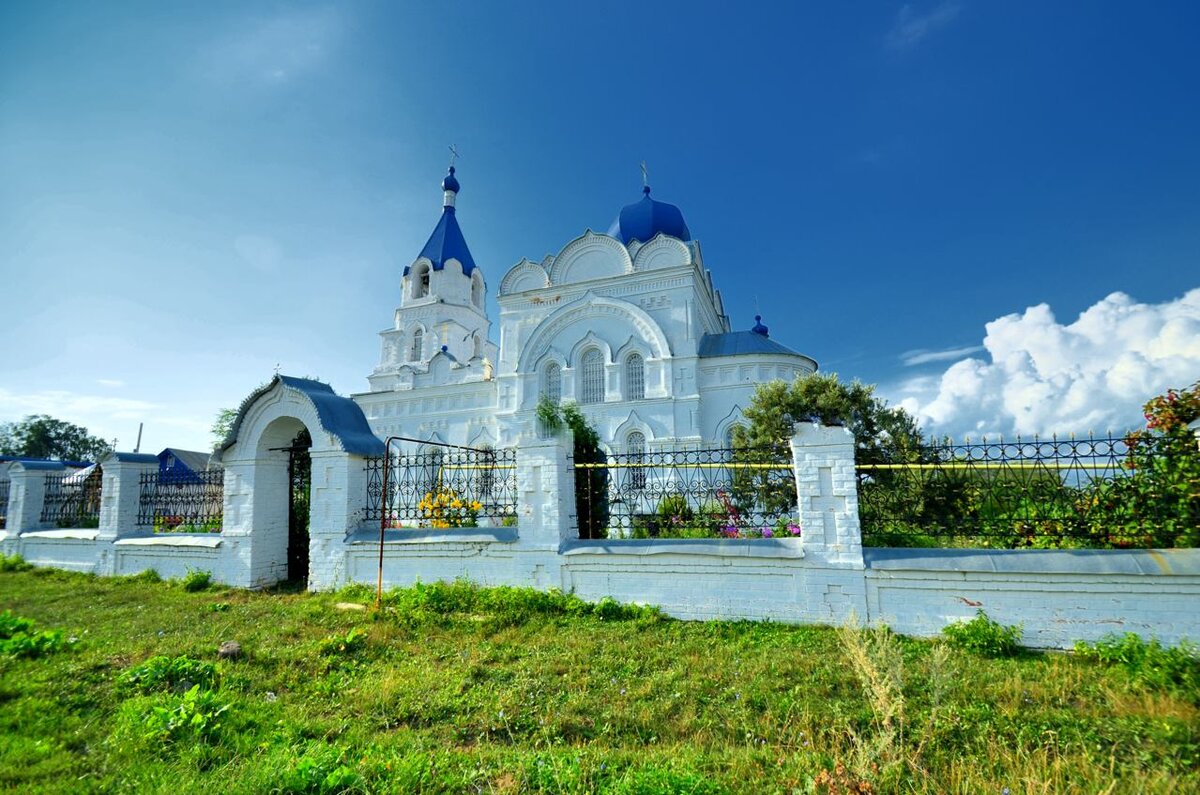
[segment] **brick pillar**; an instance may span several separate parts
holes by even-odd
[[[516,476],[518,496],[518,532],[521,547],[558,550],[562,543],[579,538],[574,499],[575,479],[572,433],[566,429],[547,439],[523,438],[517,450]]]
[[[854,437],[845,427],[823,427],[817,424],[797,423],[791,442],[806,565],[798,594],[808,615],[833,624],[870,621],[858,511]]]
[[[148,454],[114,452],[101,462],[102,482],[99,528],[96,545],[96,573],[106,577],[116,573],[116,555],[113,543],[120,538],[152,532],[152,526],[139,527],[137,523],[140,505],[141,477],[142,473],[155,473],[158,469],[158,460],[156,456]]]
[[[9,475],[11,483],[6,523],[6,532],[14,536],[43,528],[41,517],[46,486],[45,482],[48,475],[61,474],[65,471],[65,466],[57,462],[15,462],[10,466]]]
[[[311,453],[312,475],[309,535],[310,534],[308,587],[310,591],[335,589],[346,583],[347,536],[359,529],[366,496],[365,457],[337,451]]]
[[[98,539],[111,541],[120,538],[152,531],[152,526],[138,527],[137,522],[140,502],[141,474],[158,472],[158,461],[156,455],[118,452],[109,455],[101,462],[102,484]]]

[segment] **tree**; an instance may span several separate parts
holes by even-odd
[[[238,409],[223,408],[218,410],[211,429],[214,440],[214,449],[219,449],[231,431],[238,414]]]
[[[47,415],[29,415],[19,422],[0,424],[0,454],[24,457],[79,461],[97,461],[114,449],[112,445],[97,437],[90,435],[86,428],[53,418]]]
[[[573,458],[576,465],[583,464],[602,465],[607,463],[607,457],[600,445],[599,436],[577,405],[573,403],[558,405],[544,395],[539,402],[536,411],[539,424],[547,433],[557,434],[565,427],[573,432]],[[575,470],[575,499],[580,538],[606,538],[609,518],[608,487],[608,470],[606,466],[595,466]]]
[[[749,424],[734,429],[734,448],[770,450],[786,455],[795,422],[816,421],[823,425],[841,425],[847,427],[855,437],[857,464],[895,463],[911,460],[920,442],[920,429],[915,419],[902,409],[889,407],[885,401],[874,395],[874,385],[865,385],[856,380],[848,384],[841,382],[836,374],[815,374],[795,380],[791,385],[779,379],[759,385],[744,415]]]

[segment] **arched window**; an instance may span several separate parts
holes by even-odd
[[[411,276],[412,281],[411,294],[414,299],[424,297],[429,294],[430,284],[430,266],[426,263],[419,263],[413,270]]]
[[[637,465],[645,463],[646,442],[645,435],[635,430],[627,436],[626,447],[629,457],[630,470],[629,483],[631,488],[638,489],[644,489],[647,482],[646,468]]]
[[[482,358],[483,354],[483,340],[480,334],[476,333],[473,337],[473,358]]]
[[[556,362],[551,362],[546,367],[543,373],[542,395],[555,405],[561,402],[562,389],[561,366]]]
[[[482,279],[476,271],[472,280],[472,302],[476,308],[482,308],[484,299],[484,287]]]
[[[421,361],[423,353],[423,342],[424,332],[422,328],[418,327],[413,333],[411,346],[409,354],[409,361]]]
[[[585,404],[604,402],[605,392],[603,355],[600,350],[591,347],[583,354],[581,362],[581,388],[580,403]]]
[[[625,395],[627,400],[641,400],[645,398],[645,373],[644,360],[640,354],[634,353],[627,357],[625,364],[625,380],[626,384]]]

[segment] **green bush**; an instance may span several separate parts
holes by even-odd
[[[12,555],[0,555],[0,572],[16,572],[25,571],[33,568],[32,564],[27,563],[20,554],[14,554]]]
[[[1156,638],[1146,642],[1134,632],[1122,635],[1110,634],[1093,644],[1080,641],[1074,647],[1075,654],[1082,659],[1108,666],[1120,666],[1128,672],[1132,680],[1152,688],[1165,689],[1176,686],[1192,690],[1200,689],[1200,649],[1186,641],[1175,647],[1164,647]]]
[[[280,773],[270,791],[284,795],[336,795],[360,790],[363,784],[361,776],[352,768],[344,763],[344,755],[333,749],[320,749],[305,753],[297,759],[293,765]]]
[[[957,649],[988,657],[1006,657],[1016,655],[1022,649],[1020,642],[1022,633],[1021,624],[1006,627],[991,619],[980,609],[974,619],[949,624],[943,630],[943,634],[950,645]]]
[[[189,567],[186,574],[181,581],[184,590],[188,592],[196,592],[204,590],[210,586],[212,577],[211,572],[197,569],[193,569]]]
[[[232,705],[220,701],[215,693],[210,690],[201,689],[200,685],[195,685],[181,695],[167,697],[166,703],[152,706],[143,718],[144,734],[145,739],[165,744],[180,744],[190,742],[201,742],[213,744],[221,741],[225,715]]]
[[[158,656],[150,658],[124,672],[117,681],[123,688],[142,693],[148,693],[161,690],[179,693],[185,692],[195,686],[199,686],[207,690],[215,690],[220,682],[217,668],[211,663],[181,655],[173,659],[166,656]]]
[[[352,629],[344,635],[330,635],[322,641],[320,649],[322,654],[326,656],[352,656],[364,648],[367,640],[367,632],[357,627]]]
[[[14,657],[37,658],[61,649],[68,643],[60,630],[54,630],[35,632],[33,621],[15,615],[7,610],[0,614],[0,654]]]

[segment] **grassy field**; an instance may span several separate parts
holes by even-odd
[[[743,623],[687,623],[663,619],[655,611],[510,589],[479,590],[460,584],[393,591],[382,614],[338,607],[342,602],[370,603],[366,589],[322,595],[209,588],[193,591],[146,577],[104,579],[45,570],[0,572],[0,611],[8,610],[6,652],[0,656],[0,787],[23,792],[598,792],[641,793],[796,792],[1033,793],[1200,792],[1200,693],[1194,660],[1167,671],[1152,654],[1132,667],[1057,654],[1024,653],[1000,660],[880,632]],[[246,653],[240,660],[217,660],[217,648],[225,640],[238,640]]]

